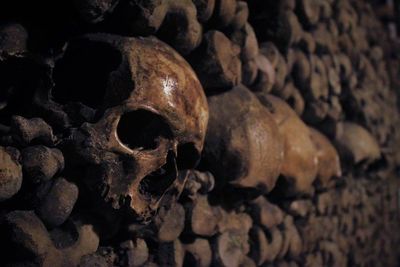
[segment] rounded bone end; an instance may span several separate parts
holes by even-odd
[[[20,189],[22,184],[22,167],[18,162],[13,156],[13,155],[8,152],[6,148],[0,146],[0,202],[8,199],[15,195]]]

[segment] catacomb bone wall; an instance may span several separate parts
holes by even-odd
[[[140,266],[311,267],[334,266],[399,266],[399,188],[400,146],[398,98],[400,87],[399,41],[396,26],[396,5],[390,1],[330,0],[239,1],[235,0],[86,0],[37,2],[17,0],[0,11],[0,266]]]

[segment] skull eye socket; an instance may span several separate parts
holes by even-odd
[[[169,126],[164,119],[160,116],[149,111],[143,110],[137,110],[135,111],[129,112],[122,115],[118,124],[117,129],[117,134],[119,139],[123,144],[131,149],[137,149],[152,150],[157,148],[159,143],[160,138],[172,139],[172,133]]]
[[[106,91],[109,74],[121,64],[122,58],[121,54],[115,49],[108,45],[103,43],[90,41],[77,41],[70,44],[63,58],[57,62],[54,71],[54,78],[55,86],[52,91],[52,96],[57,103],[64,104],[76,102],[80,102],[92,108],[99,108],[103,103]]]

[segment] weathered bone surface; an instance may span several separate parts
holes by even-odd
[[[240,48],[226,37],[222,32],[216,31],[210,31],[205,34],[202,44],[199,46],[199,51],[189,60],[206,90],[217,89],[226,89],[238,85],[241,81],[241,63],[239,58]]]
[[[252,258],[256,261],[257,265],[261,265],[262,264],[267,260],[268,254],[270,251],[268,247],[268,241],[264,232],[260,227],[254,227],[251,231],[250,233],[251,243],[252,244],[250,254]]]
[[[72,140],[76,154],[87,164],[91,165],[86,182],[95,193],[112,202],[113,207],[119,208],[122,201],[126,198],[131,208],[142,218],[146,218],[157,209],[167,191],[177,196],[182,190],[186,175],[185,170],[192,168],[196,165],[203,146],[208,118],[208,106],[201,86],[190,66],[178,54],[165,44],[153,38],[144,38],[140,39],[98,34],[85,36],[70,44],[65,56],[68,61],[68,55],[73,58],[77,49],[89,49],[95,46],[108,55],[98,54],[98,56],[113,57],[115,70],[110,73],[106,81],[106,88],[99,107],[105,112],[95,123],[85,123],[73,133]],[[65,97],[66,92],[58,92]]]
[[[270,191],[274,186],[277,178],[280,172],[283,156],[283,144],[277,127],[268,110],[260,104],[256,97],[246,88],[242,86],[238,86],[227,92],[219,95],[209,97],[210,115],[209,127],[207,133],[204,154],[204,159],[207,163],[210,170],[216,178],[217,185],[230,184],[234,186],[248,188],[256,188],[264,192]]]
[[[211,247],[208,240],[207,239],[197,238],[193,243],[185,244],[184,246],[185,252],[187,255],[191,255],[192,258],[193,256],[193,262],[189,262],[192,264],[199,267],[204,267],[211,266],[212,260],[212,254]]]
[[[249,9],[247,3],[243,1],[237,1],[236,9],[236,13],[234,18],[231,22],[231,23],[230,27],[234,29],[240,29],[244,27],[248,20],[249,14]]]
[[[63,178],[58,178],[53,184],[47,195],[42,198],[37,208],[36,212],[45,224],[51,227],[59,226],[65,222],[69,217],[76,202],[78,197],[78,187],[74,184],[68,181]]]
[[[325,0],[286,0],[276,1],[254,0],[112,0],[16,1],[0,5],[0,266],[61,266],[208,267],[231,266],[244,267],[399,266],[400,244],[399,218],[400,122],[399,118],[400,66],[399,10],[397,1]]]
[[[183,230],[184,226],[185,213],[184,209],[181,205],[177,203],[173,203],[170,208],[167,209],[163,207],[160,208],[154,220],[155,225],[158,229],[158,239],[162,242],[171,242],[177,239],[180,234]]]
[[[288,184],[292,187],[291,189],[287,188],[289,194],[299,193],[302,194],[313,194],[313,189],[312,185],[317,175],[318,165],[318,158],[315,146],[310,137],[310,132],[308,128],[301,120],[295,112],[282,100],[271,95],[259,94],[259,99],[265,106],[269,108],[273,118],[278,126],[279,131],[284,140],[284,158],[281,173],[285,178]]]
[[[259,91],[269,92],[271,91],[275,83],[276,75],[275,70],[272,65],[270,61],[263,55],[259,53],[254,60],[257,70],[254,83],[256,83],[252,85],[252,89],[256,89],[254,90]]]
[[[317,177],[316,181],[320,187],[324,188],[328,188],[334,186],[332,182],[333,178],[337,178],[341,176],[341,168],[340,161],[338,153],[335,148],[328,139],[314,128],[310,128],[311,138],[317,150],[318,164],[318,170]]]
[[[208,21],[211,17],[214,11],[215,5],[216,0],[195,0],[192,2],[196,5],[197,11],[197,18],[198,18],[200,22],[204,22]]]
[[[295,259],[295,258],[299,257],[302,252],[302,241],[297,229],[294,223],[293,217],[289,215],[287,215],[284,220],[284,247],[286,242],[288,247],[288,252],[287,252],[290,257]],[[282,252],[281,255],[283,254]]]
[[[22,182],[22,168],[18,161],[18,158],[14,157],[17,156],[11,151],[7,151],[8,148],[0,147],[0,201],[6,200],[10,198],[14,195],[20,190]]]
[[[55,148],[50,148],[40,145],[36,146],[31,146],[24,149],[21,152],[23,168],[25,173],[25,177],[34,183],[38,183],[48,181],[54,177],[57,173],[61,172],[64,168],[64,159],[63,155],[61,151]]]
[[[231,24],[235,17],[235,15],[237,8],[237,1],[233,0],[223,0],[219,1],[216,1],[216,5],[214,11],[214,23],[216,24],[216,28],[223,28]]]
[[[277,258],[279,254],[283,249],[283,237],[282,233],[278,228],[274,227],[268,230],[270,235],[271,236],[266,249],[267,253],[265,260],[268,262],[272,262],[277,259]]]
[[[147,261],[149,257],[149,251],[148,247],[146,243],[143,239],[138,238],[133,241],[132,240],[128,241],[126,246],[128,250],[127,252],[128,264],[128,265],[133,266],[140,266],[144,265]]]
[[[284,213],[279,207],[267,201],[264,197],[261,196],[252,201],[251,206],[251,214],[253,219],[260,225],[270,229],[279,225],[283,222]]]
[[[202,194],[206,194],[210,192],[214,189],[215,185],[215,179],[213,175],[209,172],[201,172],[194,170],[189,172],[188,178],[185,185],[185,190],[188,191],[189,197],[193,197],[198,193]]]
[[[241,53],[240,55],[242,60],[245,61],[253,59],[257,56],[259,51],[257,50],[259,49],[257,40],[254,31],[252,27],[249,23],[247,23],[239,30],[234,32],[230,37],[231,40],[241,48]]]
[[[245,259],[245,255],[249,252],[248,239],[247,235],[238,231],[232,230],[225,232],[218,236],[216,244],[217,248],[214,261],[217,264],[223,266],[229,266],[238,267]]]
[[[189,224],[190,230],[194,233],[201,236],[212,236],[216,234],[218,230],[218,224],[222,217],[221,211],[216,207],[212,207],[208,201],[207,196],[201,195],[197,195],[193,202],[189,207],[189,205],[185,206],[188,211],[187,216],[187,220]]]
[[[14,139],[19,143],[24,146],[31,144],[35,142],[38,143],[42,143],[48,146],[55,146],[56,138],[53,133],[51,126],[46,123],[43,119],[39,118],[26,119],[20,116],[16,116],[12,118],[11,127],[10,131]]]

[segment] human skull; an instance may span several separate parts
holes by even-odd
[[[84,165],[88,166],[85,181],[91,191],[111,204],[113,208],[118,209],[128,204],[140,219],[149,219],[155,210],[170,196],[177,196],[182,190],[186,176],[186,170],[193,168],[199,159],[205,136],[208,119],[208,105],[201,85],[188,63],[170,47],[153,37],[147,38],[131,38],[105,34],[91,34],[72,41],[66,49],[64,56],[54,67],[55,87],[40,101],[41,106],[47,107],[56,116],[67,117],[65,125],[75,125],[79,120],[83,121],[73,132],[70,139],[75,157]]]

